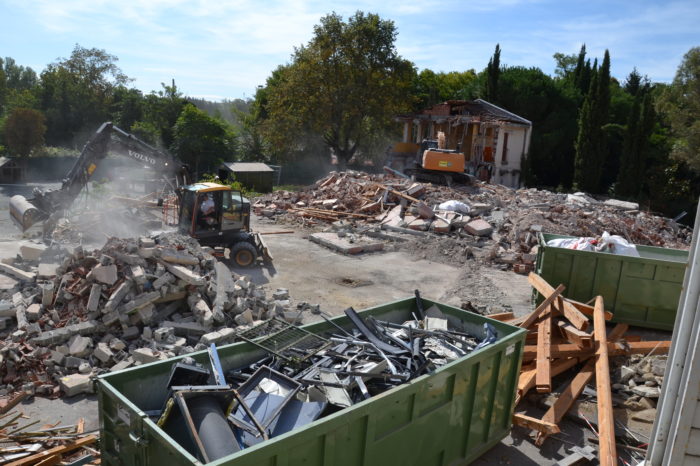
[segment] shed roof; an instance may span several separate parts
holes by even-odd
[[[274,170],[265,163],[255,162],[226,162],[221,165],[232,172],[273,172]]]

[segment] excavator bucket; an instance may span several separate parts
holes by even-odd
[[[23,231],[25,231],[37,222],[43,219],[43,217],[38,209],[29,201],[24,196],[16,195],[10,199],[10,215],[14,223]]]

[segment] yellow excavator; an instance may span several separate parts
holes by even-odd
[[[159,150],[108,122],[102,124],[84,147],[59,189],[44,191],[35,188],[32,198],[28,199],[20,195],[13,196],[10,201],[10,215],[15,224],[24,231],[39,222],[43,222],[44,237],[48,237],[55,227],[57,221],[73,203],[81,191],[87,184],[98,165],[110,153],[121,155],[142,163],[144,167],[162,175],[164,180],[177,195],[178,231],[195,238],[203,245],[215,248],[230,248],[230,258],[240,267],[249,267],[259,258],[271,262],[272,256],[260,235],[250,231],[250,202],[238,191],[232,190],[230,186],[213,183],[192,183],[188,168],[171,154]]]

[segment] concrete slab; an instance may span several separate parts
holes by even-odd
[[[383,250],[383,243],[374,241],[360,237],[355,236],[355,240],[351,242],[347,237],[340,237],[335,233],[323,233],[315,233],[309,236],[310,240],[316,243],[345,254],[355,255],[364,252],[373,252]]]

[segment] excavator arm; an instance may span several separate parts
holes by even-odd
[[[69,208],[89,181],[100,162],[111,152],[141,162],[145,168],[160,174],[174,184],[173,188],[190,183],[188,168],[170,154],[159,150],[115,126],[110,122],[105,122],[101,126],[85,145],[80,155],[64,180],[61,187],[55,190],[43,191],[35,188],[32,199],[28,199],[20,195],[13,196],[10,201],[10,212],[12,220],[24,231],[36,223],[50,219]]]

